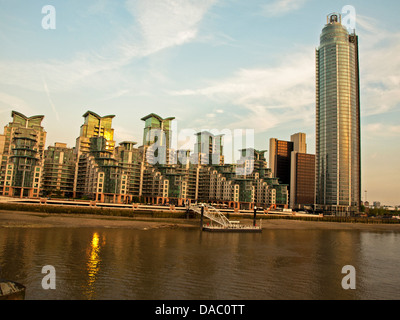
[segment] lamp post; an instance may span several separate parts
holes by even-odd
[[[254,206],[254,213],[253,222],[253,226],[256,226],[256,216],[257,208],[258,207]]]

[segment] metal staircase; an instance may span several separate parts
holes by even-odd
[[[227,227],[232,226],[232,224],[224,214],[223,214],[218,210],[210,205],[206,204],[202,204],[204,205],[190,205],[189,209],[201,215],[202,206],[204,206],[204,211],[203,215],[213,221],[223,226],[223,227]]]

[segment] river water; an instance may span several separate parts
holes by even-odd
[[[325,299],[400,299],[400,233],[390,232],[341,231],[333,230],[263,230],[263,234],[222,234],[201,232],[197,229],[186,228],[141,230],[100,228],[0,228],[0,277],[20,282],[27,287],[26,300],[47,299],[88,299],[211,300]],[[342,267],[350,264],[356,269],[355,290],[345,290],[342,286]],[[47,275],[42,273],[42,267],[48,265],[55,267],[55,289],[43,290],[42,279]]]

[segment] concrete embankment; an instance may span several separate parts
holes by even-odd
[[[123,205],[118,206],[110,204],[103,204],[89,205],[89,203],[69,202],[63,202],[63,204],[50,203],[42,204],[28,201],[20,202],[15,201],[7,202],[0,202],[0,210],[7,211],[14,211],[38,213],[50,214],[77,215],[92,215],[110,217],[122,217],[140,219],[182,219],[194,225],[198,220],[199,216],[192,212],[187,213],[185,208],[181,207],[160,207],[141,205],[134,206],[130,205],[123,206]],[[256,219],[266,221],[279,220],[313,222],[321,222],[342,223],[374,225],[380,224],[398,226],[400,227],[400,220],[396,219],[369,218],[359,217],[343,217],[308,215],[284,214],[275,213],[271,214],[264,214],[258,213]],[[244,211],[237,213],[223,209],[223,213],[231,220],[248,220],[253,219],[253,213]]]

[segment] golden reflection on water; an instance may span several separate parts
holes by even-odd
[[[88,299],[92,299],[94,294],[95,294],[95,290],[94,286],[96,281],[96,277],[99,271],[101,259],[100,258],[100,250],[101,250],[99,233],[95,232],[92,237],[90,245],[90,251],[88,256],[87,269],[88,280],[86,288],[86,295]],[[102,242],[105,244],[105,241]]]

